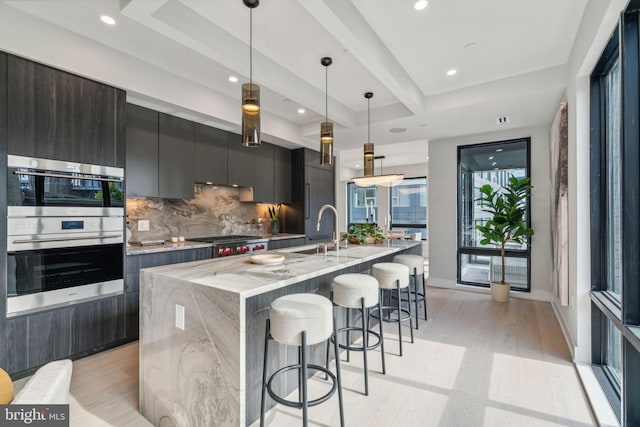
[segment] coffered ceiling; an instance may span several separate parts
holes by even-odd
[[[253,13],[254,79],[262,87],[263,138],[288,147],[305,146],[317,149],[319,128],[325,109],[325,71],[319,60],[325,55],[334,58],[329,70],[329,118],[336,123],[335,149],[346,159],[357,159],[367,136],[366,90],[375,92],[371,104],[371,139],[387,156],[385,165],[426,162],[427,140],[499,130],[496,118],[509,115],[511,128],[549,125],[566,84],[565,67],[587,0],[431,0],[423,11],[414,10],[414,0],[262,0]],[[239,133],[240,113],[240,84],[249,78],[249,10],[238,0],[0,0],[0,49],[1,49],[127,89],[129,101]],[[112,16],[117,22],[111,27],[100,21],[100,15]],[[241,80],[236,84],[227,80],[232,74]],[[451,68],[458,71],[453,77],[446,74]]]

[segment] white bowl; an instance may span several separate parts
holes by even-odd
[[[278,264],[283,262],[285,258],[283,255],[273,254],[257,254],[250,257],[251,262],[255,264],[267,265],[274,264]]]

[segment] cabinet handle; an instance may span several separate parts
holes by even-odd
[[[305,183],[305,219],[310,219],[310,185],[309,183]]]

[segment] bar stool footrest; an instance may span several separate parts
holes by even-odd
[[[291,407],[302,408],[302,402],[288,400],[275,393],[272,389],[272,381],[278,376],[290,370],[302,370],[302,364],[294,364],[279,369],[271,375],[267,383],[266,389],[270,397],[278,403]],[[331,371],[322,366],[313,364],[307,364],[307,369],[319,371],[328,375],[332,382],[332,387],[326,394],[316,399],[308,401],[308,407],[314,406],[323,403],[333,396],[337,389],[337,378]]]
[[[368,350],[372,350],[378,348],[381,344],[380,334],[372,330],[368,329],[368,335],[373,335],[377,338],[377,342],[369,345],[365,348]],[[356,346],[338,343],[338,346],[342,349],[353,351],[364,351],[364,345]],[[350,331],[362,332],[362,328],[356,327],[344,327],[337,330],[337,333],[345,332]],[[332,344],[335,338],[332,335],[331,340]]]
[[[388,322],[392,322],[405,321],[410,320],[412,317],[409,309],[400,309],[401,314],[400,318],[391,318],[390,315],[382,316],[382,321]],[[381,306],[380,311],[388,310],[393,311],[398,311],[398,306]],[[370,316],[376,319],[380,319],[378,314],[378,310],[374,308],[375,311],[372,310]]]

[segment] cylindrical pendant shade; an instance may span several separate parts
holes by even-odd
[[[365,143],[364,146],[364,177],[374,176],[374,143]]]
[[[321,122],[321,151],[321,166],[333,166],[334,162],[333,149],[333,122]]]
[[[260,130],[260,89],[258,85],[249,83],[242,84],[242,142],[244,146],[253,147],[259,146],[261,143]]]

